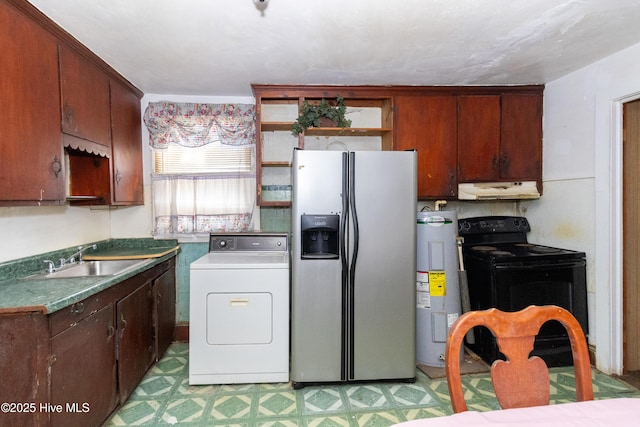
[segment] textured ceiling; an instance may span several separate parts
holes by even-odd
[[[473,85],[544,84],[640,41],[640,0],[268,0],[262,11],[250,0],[28,0],[103,59],[145,93],[251,96],[250,83],[413,85]]]

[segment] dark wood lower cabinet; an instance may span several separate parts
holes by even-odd
[[[154,310],[154,328],[156,336],[155,342],[156,346],[156,361],[160,359],[174,339],[175,333],[176,303],[176,292],[175,269],[170,269],[155,279],[153,284],[155,305]]]
[[[170,343],[175,329],[175,257],[170,259],[84,300],[48,315],[41,312],[0,314],[0,401],[20,405],[27,404],[26,410],[0,414],[0,426],[74,426],[89,427],[102,425],[116,408],[126,401],[154,361],[160,358]]]
[[[0,403],[14,405],[9,411],[0,413],[0,426],[33,426],[48,425],[49,414],[38,409],[42,399],[48,395],[48,384],[46,380],[48,374],[48,366],[47,361],[49,354],[48,326],[46,316],[39,313],[22,313],[18,314],[0,314]],[[26,410],[18,411],[17,405],[26,403],[31,406]],[[44,381],[36,381],[39,377]],[[48,338],[42,340],[43,335]]]
[[[113,304],[108,304],[96,313],[92,314],[55,336],[51,338],[51,406],[61,411],[51,410],[51,425],[84,427],[98,425],[104,421],[105,415],[110,414],[117,405],[116,352],[116,337],[113,316]]]
[[[128,296],[117,302],[116,310],[118,341],[118,371],[120,402],[124,403],[138,384],[155,359],[155,349],[153,325],[153,311],[154,303],[151,282],[147,282]]]

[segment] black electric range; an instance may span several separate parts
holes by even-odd
[[[586,278],[586,257],[584,252],[552,247],[528,242],[527,234],[531,229],[527,218],[514,216],[486,216],[459,219],[459,235],[464,238],[463,253],[469,291],[471,310],[481,310],[494,307],[504,311],[517,311],[531,305],[556,305],[566,308],[577,318],[586,335],[588,331]],[[564,366],[573,364],[567,332],[559,322],[548,322],[541,329],[536,341],[533,354],[541,356],[549,366]],[[503,358],[497,347],[494,336],[485,327],[474,328],[475,342],[466,344],[489,363],[498,358]]]

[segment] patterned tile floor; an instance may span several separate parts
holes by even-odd
[[[288,383],[190,386],[188,382],[188,345],[175,343],[171,346],[165,355],[147,374],[125,405],[118,410],[105,425],[110,427],[142,425],[149,426],[318,426],[388,426],[407,420],[447,415],[452,412],[445,379],[432,380],[418,370],[416,383],[375,383],[322,386],[310,386],[295,391]],[[488,374],[475,374],[463,376],[469,409],[483,411],[498,408]],[[623,396],[640,398],[640,391],[619,380],[593,370],[595,399]],[[551,393],[553,403],[575,400],[573,368],[551,368]]]

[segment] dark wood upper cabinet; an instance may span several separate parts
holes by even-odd
[[[71,140],[64,139],[72,144],[66,149],[69,159],[69,181],[70,203],[77,205],[144,205],[140,99],[138,95],[118,82],[111,80],[110,85],[109,121],[111,128],[111,147],[105,147],[108,157],[96,155],[81,149],[71,149],[76,146],[87,147],[91,152],[97,144],[75,137]]]
[[[109,78],[101,69],[82,55],[64,44],[60,44],[59,50],[60,62],[60,79],[62,131],[67,134],[107,146],[111,145],[111,138]]]
[[[0,57],[0,67],[2,74],[0,81],[0,94],[2,94],[3,106],[0,123],[0,204],[62,204],[65,198],[64,181],[64,160],[60,132],[60,124],[57,45],[56,38],[18,10],[4,2],[0,2],[0,44],[3,48]]]
[[[135,93],[116,82],[111,80],[111,115],[112,137],[112,205],[144,204],[143,187],[143,172],[141,122],[141,112],[140,99]]]
[[[456,198],[458,183],[473,182],[536,181],[540,192],[542,191],[542,108],[543,86],[521,86],[517,87],[435,87],[409,88],[415,93],[395,95],[394,149],[400,150],[414,148],[418,149],[418,195],[419,199]]]
[[[2,0],[0,4],[0,45],[4,46],[0,59],[2,100],[7,105],[0,119],[0,205],[24,205],[57,204],[91,205],[98,204],[131,205],[143,204],[142,161],[140,101],[142,93],[94,54],[25,0]]]
[[[501,98],[501,151],[500,174],[502,179],[519,180],[539,180],[538,186],[541,190],[542,164],[542,96],[533,94],[512,94],[504,93]]]
[[[539,85],[519,86],[368,86],[318,86],[252,85],[257,105],[257,186],[258,204],[265,206],[289,206],[289,201],[267,199],[265,194],[270,171],[290,168],[288,157],[273,159],[265,153],[279,143],[284,154],[293,148],[323,149],[305,141],[305,135],[314,139],[336,135],[342,138],[355,136],[381,136],[381,149],[406,150],[415,148],[418,152],[418,199],[453,199],[458,197],[458,184],[480,182],[536,181],[542,193],[542,103],[544,87]],[[299,106],[305,100],[334,97],[336,93],[342,94],[348,107],[377,108],[381,118],[379,127],[363,128],[356,125],[349,129],[311,128],[297,139],[291,139],[290,130]]]
[[[472,95],[472,96],[458,96],[458,148],[459,182],[495,181],[499,179],[500,173],[500,134],[501,112],[500,95]]]
[[[457,192],[457,140],[456,117],[456,98],[452,96],[395,96],[395,150],[416,149],[418,154],[418,198],[423,199],[443,197],[447,196],[454,197]]]
[[[502,93],[497,95],[481,96],[459,96],[458,101],[458,142],[459,182],[504,181],[537,181],[541,191],[542,167],[542,95],[526,93]]]

